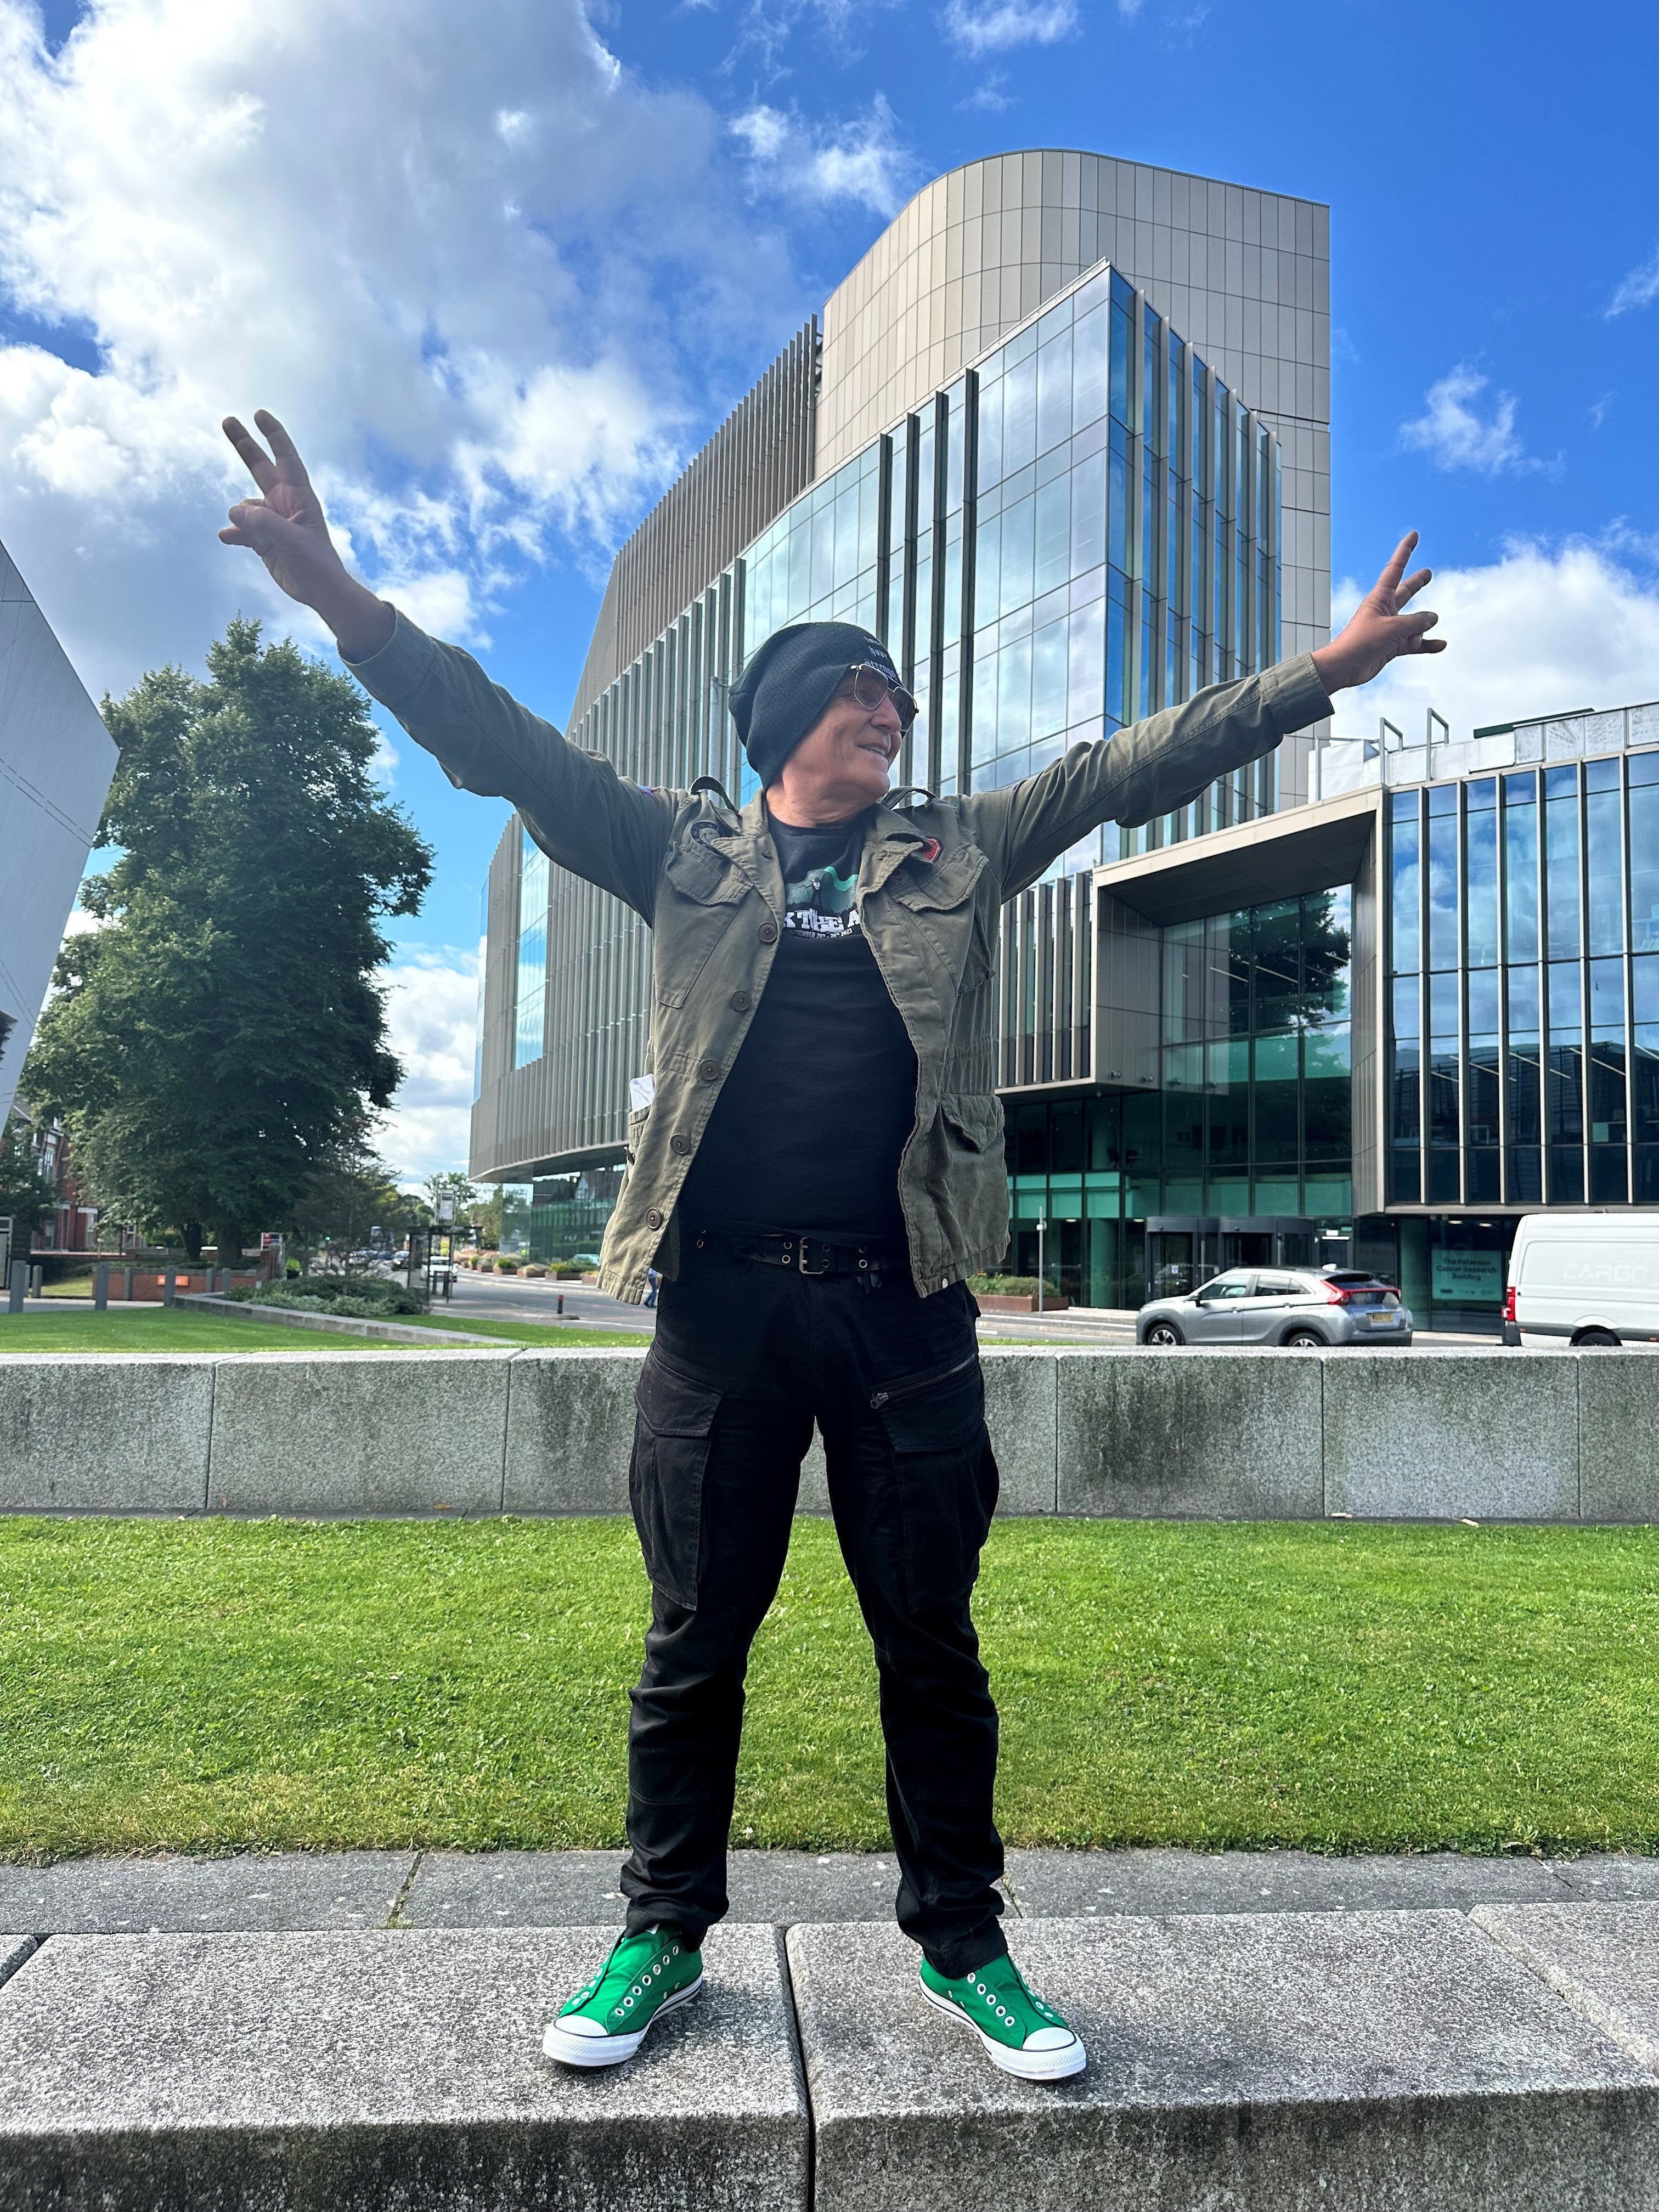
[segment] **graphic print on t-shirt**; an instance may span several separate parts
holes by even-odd
[[[785,928],[822,939],[840,939],[862,931],[857,902],[858,872],[867,817],[862,815],[854,822],[806,830],[774,822],[773,830],[785,883]]]

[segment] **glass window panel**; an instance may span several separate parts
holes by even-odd
[[[1455,1041],[1459,1032],[1461,978],[1455,971],[1431,975],[1429,980],[1430,1035],[1436,1039]]]
[[[1392,1202],[1401,1204],[1420,1202],[1420,1155],[1414,1146],[1409,1150],[1396,1148],[1391,1153],[1389,1169],[1389,1198]]]
[[[1030,356],[1008,369],[1004,380],[1004,418],[1002,465],[1005,476],[1030,463],[1036,456],[1036,361]]]
[[[1071,435],[1073,426],[1073,336],[1068,328],[1055,339],[1041,346],[1037,357],[1037,416],[1036,452],[1043,454]]]
[[[991,650],[975,659],[973,678],[971,759],[976,769],[994,760],[997,751],[997,703],[999,654]]]
[[[1182,436],[1182,401],[1187,385],[1187,360],[1184,343],[1172,330],[1168,335],[1166,347],[1167,381],[1167,449],[1176,470],[1184,473],[1188,465],[1188,456]]]
[[[1632,982],[1632,1020],[1638,1024],[1659,1024],[1659,953],[1638,956],[1631,963]]]
[[[1459,1103],[1460,1061],[1455,1047],[1443,1049],[1431,1048],[1428,1063],[1428,1103],[1429,1135],[1431,1145],[1455,1146],[1460,1140],[1461,1127]]]
[[[1578,802],[1575,788],[1568,796],[1550,799],[1546,805],[1546,866],[1548,950],[1552,961],[1577,956],[1580,949],[1580,906]],[[1560,772],[1548,771],[1552,780]]]
[[[1301,1010],[1302,984],[1299,901],[1291,900],[1255,909],[1255,1021],[1258,1030],[1273,1030],[1289,1027]]]
[[[1528,775],[1504,777],[1505,957],[1512,962],[1534,959],[1538,953],[1538,809],[1535,800],[1535,777]]]
[[[1001,518],[998,514],[979,523],[976,532],[974,622],[976,629],[984,629],[997,620],[1000,607],[1000,564]]]
[[[1034,554],[1035,500],[1029,496],[1016,502],[1002,517],[1000,581],[1000,607],[1005,615],[1029,603],[1033,595],[1032,584]]]
[[[1144,313],[1143,351],[1139,384],[1141,432],[1151,451],[1161,457],[1163,450],[1159,412],[1161,389],[1158,376],[1157,348],[1162,322],[1155,311],[1147,307]]]
[[[1107,311],[1103,307],[1079,318],[1073,334],[1073,412],[1075,426],[1079,428],[1101,418],[1107,411],[1108,362]]]
[[[1508,1021],[1511,1031],[1535,1034],[1540,1026],[1539,974],[1535,966],[1516,967],[1507,971]]]
[[[1126,649],[1126,612],[1121,596],[1121,580],[1114,571],[1115,586],[1106,604],[1106,665],[1105,714],[1110,721],[1121,727],[1130,719],[1127,697],[1128,658]]]
[[[1123,433],[1114,424],[1109,448],[1108,495],[1107,554],[1111,564],[1127,572],[1127,448]]]
[[[981,380],[979,386],[976,412],[976,489],[982,495],[1002,478],[1003,379],[1000,376],[989,381]]]
[[[1614,957],[1593,960],[1589,964],[1591,1028],[1593,1036],[1615,1035],[1622,1039],[1624,1029],[1624,962]]]
[[[1033,596],[1040,597],[1066,583],[1070,572],[1071,500],[1071,475],[1063,474],[1040,488],[1035,500],[1035,568]]]
[[[1549,1200],[1555,1204],[1579,1204],[1583,1202],[1583,1164],[1582,1153],[1576,1146],[1571,1149],[1552,1147],[1548,1154],[1549,1176]]]
[[[963,504],[963,428],[965,409],[965,397],[963,385],[957,384],[949,393],[947,406],[945,500],[946,512],[953,511]]]
[[[1471,805],[1467,822],[1466,837],[1468,961],[1473,969],[1496,965],[1498,958],[1498,924],[1497,884],[1497,816],[1490,808],[1477,811]]]
[[[1029,637],[1003,647],[999,656],[998,695],[998,753],[1003,756],[1030,743],[1031,644]]]
[[[1420,1054],[1418,1044],[1401,1042],[1393,1048],[1391,1089],[1392,1111],[1391,1127],[1394,1139],[1415,1144],[1420,1137]]]
[[[1556,1042],[1553,1040],[1547,1055],[1546,1096],[1547,1135],[1552,1143],[1578,1143],[1583,1138],[1583,1052],[1581,1045]]]
[[[1582,1031],[1583,1018],[1580,966],[1576,961],[1550,963],[1547,972],[1548,1014],[1551,1036],[1570,1034],[1576,1036]]]
[[[522,1066],[540,1057],[544,1050],[547,938],[545,918],[542,918],[521,932],[519,942],[516,992],[514,1067]]]
[[[1034,742],[1051,736],[1068,726],[1068,623],[1064,619],[1048,624],[1036,633],[1031,641],[1032,694],[1031,736]]]
[[[1589,1133],[1592,1145],[1614,1144],[1622,1146],[1626,1138],[1626,1070],[1623,1036],[1614,1039],[1602,1039],[1592,1042],[1589,1057]]]
[[[1400,1040],[1416,1039],[1420,1034],[1419,983],[1415,975],[1396,980],[1393,987],[1393,1034]]]
[[[1617,788],[1591,792],[1585,800],[1587,878],[1589,898],[1589,950],[1593,953],[1617,953],[1624,949],[1623,898],[1620,827],[1621,799]]]
[[[1511,1031],[1506,1059],[1507,1109],[1510,1142],[1522,1145],[1536,1145],[1541,1138],[1541,1082],[1539,1041],[1536,1036],[1523,1036]]]
[[[1102,714],[1103,703],[1104,671],[1105,601],[1097,600],[1072,613],[1069,632],[1068,727]]]
[[[1638,757],[1650,763],[1659,763],[1659,752],[1644,757],[1632,757],[1629,764],[1632,783],[1629,797],[1632,949],[1636,951],[1659,951],[1659,782],[1638,783]]]
[[[947,524],[943,620],[941,638],[947,646],[960,637],[962,619],[962,518],[959,513],[952,516]]]
[[[1499,1103],[1501,1065],[1496,1039],[1470,1046],[1468,1077],[1468,1142],[1472,1146],[1495,1146],[1499,1139]],[[1495,1190],[1486,1194],[1495,1197]]]
[[[1080,577],[1103,562],[1106,553],[1106,459],[1103,451],[1091,456],[1073,470],[1070,480],[1070,574]]]
[[[1630,1106],[1633,1139],[1639,1143],[1659,1142],[1659,1024],[1638,1029],[1634,1036],[1635,1050],[1632,1064]]]
[[[1468,1030],[1471,1037],[1497,1036],[1498,1028],[1498,976],[1497,969],[1488,969],[1470,971],[1468,982]]]
[[[1351,894],[1346,886],[1304,898],[1301,925],[1303,1018],[1312,1024],[1346,1020],[1351,948]]]
[[[1247,1164],[1249,1155],[1249,1041],[1240,1039],[1212,1044],[1208,1048],[1208,1156],[1212,1169]]]
[[[1433,812],[1431,791],[1428,863],[1430,967],[1449,969],[1458,965],[1457,858],[1457,824],[1455,814]]]
[[[1114,298],[1110,313],[1111,333],[1109,385],[1109,408],[1113,420],[1126,428],[1129,428],[1129,377],[1132,327],[1129,313],[1120,301]]]

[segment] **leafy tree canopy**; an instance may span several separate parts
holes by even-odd
[[[391,949],[379,926],[386,917],[416,914],[431,876],[431,849],[370,775],[377,736],[362,696],[349,678],[309,660],[288,640],[262,649],[258,623],[237,619],[210,651],[205,684],[172,666],[150,673],[103,714],[121,754],[96,842],[119,857],[83,888],[82,903],[103,926],[67,941],[26,1072],[30,1098],[65,1119],[100,1194],[149,1228],[182,1228],[189,1243],[209,1224],[222,1255],[262,1229],[283,1224],[333,1149],[360,1133],[365,1111],[388,1104],[402,1073],[387,1044],[383,992],[374,978]]]

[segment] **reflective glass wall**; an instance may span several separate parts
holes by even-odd
[[[1647,750],[1397,791],[1389,799],[1389,1203],[1398,1205],[1659,1203],[1659,751]]]
[[[1161,933],[1161,1078],[1158,1088],[1064,1102],[1011,1103],[1006,1140],[1017,1273],[1035,1273],[1037,1221],[1045,1222],[1044,1261],[1061,1291],[1095,1305],[1136,1306],[1152,1294],[1146,1225],[1161,1220],[1302,1224],[1310,1258],[1322,1235],[1352,1231],[1351,892],[1345,887],[1165,928]]]

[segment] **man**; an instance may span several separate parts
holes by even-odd
[[[1001,1263],[1008,1234],[992,977],[1000,907],[1102,821],[1141,823],[1176,807],[1329,711],[1329,696],[1404,653],[1438,651],[1431,612],[1401,613],[1429,574],[1404,577],[1409,536],[1340,638],[1316,653],[1198,696],[1006,789],[902,807],[883,803],[913,703],[879,639],[845,623],[800,623],[764,641],[732,694],[731,709],[762,790],[741,813],[707,780],[691,793],[638,789],[492,686],[470,656],[434,641],[347,574],[295,447],[276,420],[259,413],[270,454],[233,418],[224,427],[264,496],[233,506],[224,542],[253,548],[282,587],[322,616],[352,672],[465,789],[508,798],[550,857],[625,900],[654,928],[651,1065],[635,1086],[627,1177],[605,1238],[602,1284],[634,1301],[661,1274],[659,1328],[640,1382],[629,1493],[653,1590],[653,1616],[630,1723],[627,1925],[604,1968],[547,2029],[546,2051],[568,2065],[605,2066],[631,2057],[656,2020],[698,1992],[703,1932],[720,1917],[748,1650],[783,1570],[800,1467],[816,1421],[823,1436],[836,1533],[876,1653],[901,1924],[921,1948],[921,1994],[975,2034],[996,2065],[1029,2080],[1061,2079],[1084,2066],[1083,2044],[1013,1966],[999,1923],[1002,1848],[992,1817],[998,1727],[969,1606],[997,1492],[967,1276]]]

